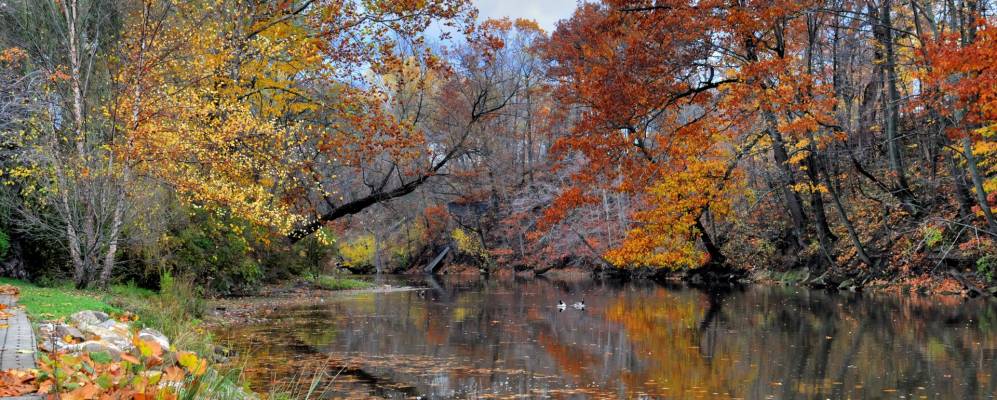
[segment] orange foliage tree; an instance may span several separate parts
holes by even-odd
[[[997,220],[994,216],[991,203],[995,202],[993,195],[997,189],[997,179],[987,177],[997,170],[997,147],[993,139],[997,133],[997,27],[991,21],[981,18],[965,31],[946,34],[941,34],[925,48],[927,63],[933,67],[927,75],[926,82],[939,88],[944,97],[935,100],[941,102],[940,110],[945,110],[944,115],[952,121],[948,133],[949,137],[962,143],[962,153],[971,176],[978,203],[977,209],[987,221],[991,234],[997,234]]]
[[[564,191],[548,218],[555,222],[569,210],[593,200],[581,187],[607,187],[636,196],[640,203],[633,215],[635,224],[620,245],[605,253],[613,264],[694,267],[713,261],[719,263],[725,259],[706,226],[730,216],[731,201],[741,188],[736,179],[738,162],[764,137],[777,166],[777,183],[791,216],[793,236],[800,247],[806,246],[807,220],[800,192],[821,198],[823,183],[813,174],[810,182],[799,182],[795,176],[812,164],[808,150],[819,146],[821,126],[833,125],[833,100],[828,99],[829,88],[821,82],[821,73],[808,65],[804,20],[799,17],[808,3],[768,1],[739,5],[722,2],[661,2],[607,1],[600,5],[586,4],[556,31],[548,48],[564,100],[580,107],[573,131],[561,140],[554,149],[566,154],[581,154],[585,167],[572,176],[573,188]],[[829,232],[825,225],[818,233]]]
[[[679,5],[675,12],[621,12],[616,9],[627,5],[610,2],[606,4],[585,4],[555,32],[548,46],[548,53],[553,63],[551,71],[559,85],[557,94],[561,100],[580,106],[572,129],[556,143],[553,149],[565,163],[584,164],[570,175],[570,186],[561,193],[547,213],[547,224],[555,224],[574,209],[598,201],[592,189],[601,188],[636,195],[640,206],[634,215],[638,226],[630,230],[619,246],[606,254],[607,260],[617,265],[696,266],[711,258],[719,262],[722,256],[701,224],[713,203],[723,203],[724,186],[721,182],[730,148],[722,146],[726,133],[710,111],[716,107],[716,89],[735,80],[716,68],[702,64],[711,54],[706,27],[713,19],[707,8]],[[709,254],[703,254],[695,244],[701,239]],[[725,206],[718,204],[713,211],[723,213]]]

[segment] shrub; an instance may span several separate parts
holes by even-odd
[[[459,251],[465,254],[484,260],[489,259],[489,253],[482,244],[479,237],[473,234],[466,233],[462,228],[456,228],[452,233],[452,237]]]
[[[166,241],[171,254],[168,262],[169,268],[177,273],[191,278],[214,293],[226,294],[259,283],[262,273],[259,263],[254,257],[250,241],[253,228],[247,223],[226,215],[195,209],[188,223]]]
[[[357,268],[369,267],[374,265],[375,251],[375,240],[373,235],[362,235],[346,243],[341,244],[339,248],[339,253],[343,256],[346,266]]]
[[[157,329],[172,339],[175,347],[195,351],[204,355],[212,354],[214,348],[210,335],[202,329],[200,319],[203,315],[206,307],[206,302],[203,298],[203,290],[195,284],[189,276],[176,277],[167,271],[163,271],[160,278],[160,292],[156,294],[150,291],[121,287],[113,288],[107,301],[118,307],[135,312],[139,316],[137,324]]]
[[[943,234],[942,230],[937,227],[933,226],[929,226],[924,229],[924,239],[925,243],[928,248],[934,248],[943,241]]]
[[[976,262],[976,266],[977,272],[981,278],[985,279],[988,283],[994,280],[995,269],[997,269],[997,256],[989,254],[979,258]]]
[[[239,387],[235,373],[223,374],[208,365],[207,361],[190,352],[179,352],[171,354],[154,342],[135,339],[133,343],[138,350],[137,354],[124,353],[119,361],[115,361],[108,352],[94,352],[77,355],[67,354],[44,354],[40,356],[39,369],[31,372],[36,375],[33,383],[40,394],[46,394],[53,398],[92,399],[101,398],[113,399],[134,398],[157,399],[216,399],[220,400],[256,398],[258,396]]]
[[[337,252],[335,238],[328,229],[322,228],[316,233],[305,238],[291,246],[283,245],[283,241],[275,241],[275,245],[267,246],[263,263],[267,271],[267,278],[287,278],[293,276],[308,275],[313,278],[317,277],[325,272],[325,267]]]

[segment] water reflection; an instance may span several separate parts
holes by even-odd
[[[478,280],[426,282],[431,289],[422,296],[413,292],[337,296],[317,305],[279,310],[265,323],[218,329],[218,338],[244,355],[240,361],[256,389],[264,390],[279,382],[310,379],[310,373],[325,368],[331,373],[329,398],[367,396],[394,398],[425,396],[433,398],[538,397],[569,398],[891,398],[992,398],[997,384],[993,380],[997,342],[995,305],[985,300],[941,305],[938,298],[837,294],[786,287],[753,287],[725,292],[713,292],[643,283],[622,284],[533,280],[482,281]],[[560,298],[569,303],[585,298],[585,310],[558,310],[555,306]]]

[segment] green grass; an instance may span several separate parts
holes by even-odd
[[[81,291],[74,289],[70,286],[48,287],[41,287],[28,282],[0,277],[0,284],[10,284],[18,287],[20,291],[18,303],[24,307],[30,317],[35,320],[57,319],[67,317],[79,311],[86,310],[92,310],[110,313],[121,313],[120,309],[109,304],[105,301],[101,293]]]
[[[322,276],[309,280],[321,288],[328,290],[341,290],[364,289],[370,288],[374,286],[372,283],[357,279],[349,278],[338,278],[330,276]]]

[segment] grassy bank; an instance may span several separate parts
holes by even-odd
[[[20,291],[20,296],[18,303],[23,306],[32,320],[44,320],[65,318],[79,311],[86,310],[92,310],[105,312],[111,314],[122,313],[121,309],[114,306],[105,301],[106,295],[102,293],[76,290],[70,285],[62,285],[55,287],[42,287],[28,282],[6,278],[0,278],[0,284],[8,284],[18,287]]]
[[[205,303],[199,290],[186,279],[175,279],[168,274],[161,277],[161,292],[156,292],[131,285],[116,285],[105,291],[80,291],[67,284],[59,284],[52,287],[44,287],[25,281],[0,278],[0,283],[16,286],[20,290],[19,302],[33,321],[66,319],[74,313],[85,310],[102,311],[117,317],[130,312],[131,323],[140,327],[148,327],[161,331],[171,340],[171,347],[179,351],[190,351],[197,354],[207,362],[202,372],[188,377],[178,388],[180,398],[242,399],[252,395],[244,389],[238,370],[225,369],[219,370],[214,364],[216,349],[211,337],[200,325]],[[71,360],[90,360],[76,358]]]
[[[39,286],[29,282],[0,277],[0,284],[8,284],[18,287],[21,292],[17,303],[23,306],[33,321],[66,319],[74,313],[85,310],[101,311],[113,315],[129,312],[136,316],[139,326],[155,328],[171,338],[177,347],[205,354],[211,354],[214,350],[210,336],[199,326],[204,306],[199,291],[184,280],[177,280],[166,274],[161,281],[162,291],[156,292],[131,285],[116,285],[104,291],[77,290],[67,283],[48,287]]]

